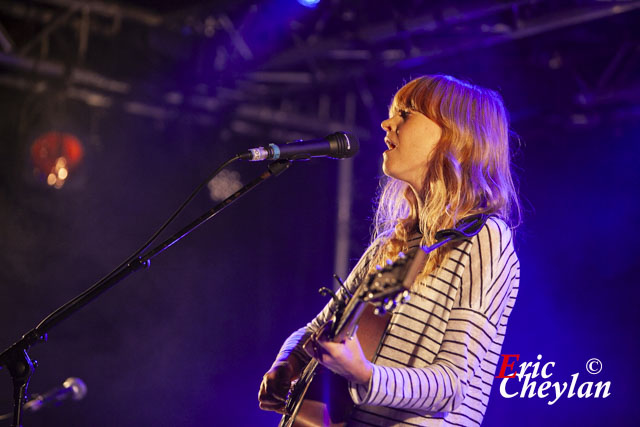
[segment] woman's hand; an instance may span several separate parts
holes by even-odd
[[[356,334],[342,342],[335,342],[329,341],[321,337],[315,341],[312,346],[315,354],[310,355],[316,358],[323,365],[335,373],[342,376],[351,382],[359,384],[368,384],[372,374],[372,364],[366,359]]]
[[[258,396],[259,404],[260,409],[278,412],[284,414],[286,399],[290,389],[292,381],[298,377],[302,367],[299,361],[292,355],[289,360],[275,363],[272,367],[263,377]]]

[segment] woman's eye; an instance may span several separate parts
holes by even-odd
[[[399,114],[402,119],[406,119],[409,115],[411,113],[407,110],[401,110],[400,109]]]

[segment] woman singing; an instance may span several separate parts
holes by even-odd
[[[435,75],[416,78],[395,93],[388,118],[381,123],[388,149],[383,154],[383,171],[388,178],[379,198],[372,242],[345,282],[351,293],[378,265],[418,246],[433,244],[436,231],[455,227],[461,219],[479,213],[491,215],[481,230],[474,237],[446,245],[429,254],[426,264],[411,288],[410,301],[394,309],[373,361],[365,358],[357,335],[340,343],[319,339],[315,343],[320,350],[311,356],[300,345],[330,318],[336,306],[332,300],[309,325],[295,332],[287,339],[270,370],[265,374],[260,388],[259,399],[261,409],[282,412],[290,385],[312,356],[330,370],[348,380],[349,392],[355,406],[347,425],[475,426],[482,423],[506,330],[507,322],[518,292],[519,264],[514,248],[511,229],[519,223],[519,203],[511,175],[507,118],[502,99],[496,92],[461,81],[449,76]],[[365,325],[360,324],[359,335],[363,335]]]

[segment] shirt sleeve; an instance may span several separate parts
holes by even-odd
[[[451,412],[460,405],[465,398],[471,380],[479,369],[487,351],[497,334],[497,326],[504,310],[509,296],[517,282],[519,275],[519,263],[514,250],[511,231],[504,222],[491,217],[481,231],[470,240],[470,248],[461,256],[466,258],[460,287],[453,304],[440,348],[431,364],[418,367],[390,367],[374,364],[370,382],[365,385],[350,384],[350,393],[354,403],[397,408],[415,409],[431,412]]]
[[[302,345],[309,337],[323,325],[330,320],[337,308],[335,301],[331,299],[314,319],[305,326],[292,333],[284,342],[274,362],[274,364],[287,360],[293,354],[306,364],[311,360],[310,356],[303,350]],[[368,273],[369,265],[375,250],[376,242],[366,250],[350,273],[344,283],[349,292],[353,293]],[[341,287],[337,292],[338,297],[343,298],[345,290]]]

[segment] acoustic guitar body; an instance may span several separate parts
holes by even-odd
[[[340,376],[335,374],[321,365],[317,365],[314,370],[314,375],[305,392],[299,409],[288,422],[280,423],[285,427],[345,427],[354,407],[354,404],[349,394],[347,380]],[[361,317],[358,332],[358,337],[365,356],[368,360],[372,361],[382,337],[390,319],[390,314],[380,315],[374,314],[374,306],[366,304]]]
[[[313,380],[308,388],[299,411],[291,427],[341,427],[345,426],[354,406],[349,395],[348,388],[348,382],[342,377],[334,374],[330,371],[322,366],[318,366]]]

